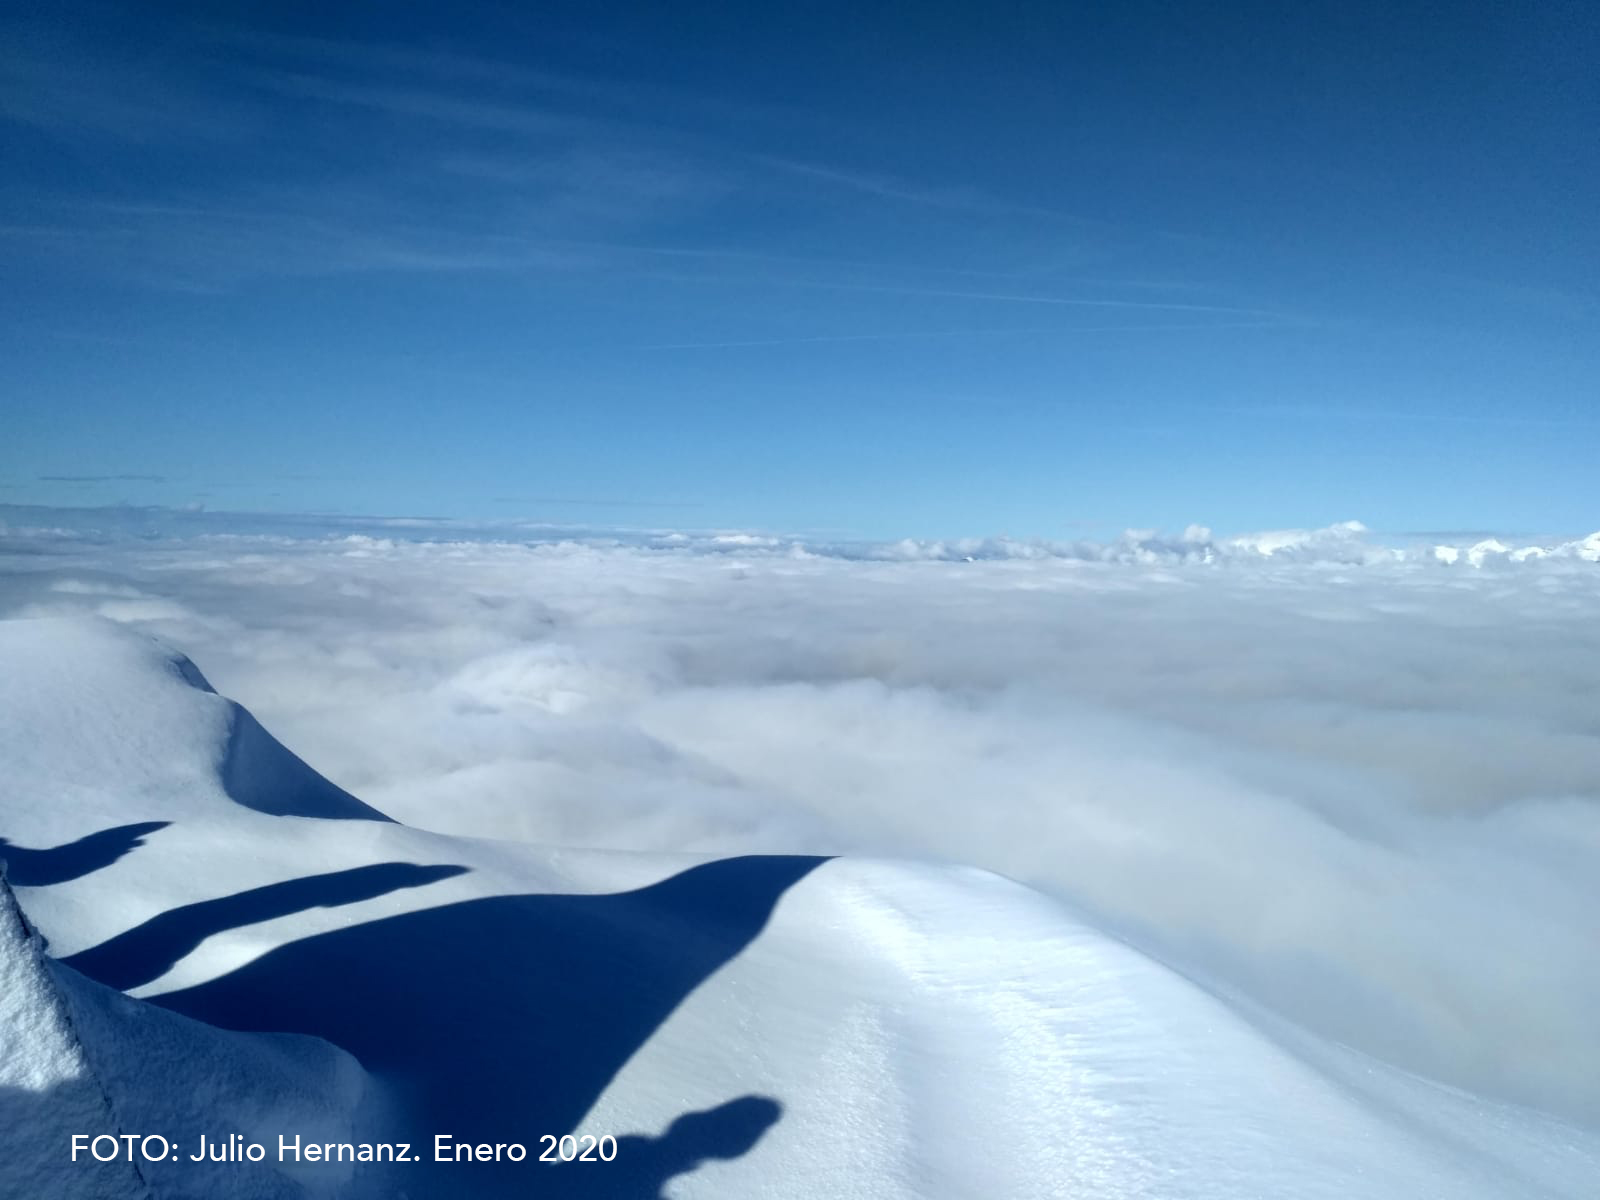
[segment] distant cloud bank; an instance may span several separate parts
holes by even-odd
[[[1421,563],[1478,567],[1543,560],[1600,562],[1600,529],[1583,537],[1435,533],[1383,535],[1354,520],[1315,529],[1288,529],[1219,536],[1206,526],[1192,524],[1177,534],[1132,529],[1110,540],[993,537],[872,541],[753,531],[646,529],[514,520],[476,521],[427,517],[365,517],[330,514],[266,514],[207,511],[201,506],[182,508],[124,506],[75,509],[0,504],[0,538],[24,542],[213,536],[339,541],[355,547],[384,547],[406,542],[504,543],[518,545],[567,545],[697,553],[829,558],[868,562],[1050,560],[1135,564],[1198,564],[1266,561],[1360,565]],[[156,478],[133,476],[56,476],[40,478],[85,480]]]

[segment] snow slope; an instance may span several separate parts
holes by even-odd
[[[391,1196],[822,1197],[1449,1197],[1591,1197],[1600,1174],[1600,1137],[1544,1116],[1441,1087],[1307,1034],[1239,1001],[1214,994],[1036,892],[983,871],[900,862],[773,856],[718,859],[573,850],[433,834],[394,822],[319,778],[172,651],[104,622],[0,621],[0,848],[22,909],[57,961],[46,962],[0,896],[0,1194],[42,1196]],[[188,1151],[199,1139],[408,1142],[426,1151],[435,1135],[538,1147],[540,1134],[614,1135],[620,1152],[610,1164],[407,1163],[318,1167],[167,1161],[118,1170],[68,1162],[67,1132],[159,1132]]]
[[[118,1127],[107,1095],[92,1073],[63,998],[40,949],[38,938],[22,917],[10,888],[0,877],[0,1052],[0,1147],[3,1151],[0,1179],[8,1196],[68,1194],[61,1159],[73,1132],[85,1129],[114,1130]],[[135,1166],[121,1162],[105,1164],[89,1161],[73,1172],[71,1193],[89,1199],[146,1196],[146,1184]]]

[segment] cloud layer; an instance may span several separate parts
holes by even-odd
[[[90,612],[151,631],[192,655],[214,684],[335,781],[404,821],[455,832],[621,848],[854,852],[970,861],[1038,885],[1199,977],[1409,1068],[1594,1123],[1600,1120],[1600,961],[1594,953],[1600,908],[1599,540],[1405,547],[1381,544],[1356,526],[1242,538],[1132,534],[1112,543],[908,543],[864,548],[737,534],[615,534],[534,541],[410,540],[464,535],[436,524],[224,533],[220,523],[157,539],[95,534],[58,513],[23,529],[13,509],[0,550],[0,616]]]

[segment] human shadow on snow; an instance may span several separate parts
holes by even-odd
[[[227,1029],[315,1034],[352,1053],[387,1090],[394,1112],[369,1139],[410,1141],[423,1161],[393,1168],[410,1197],[608,1196],[612,1200],[654,1200],[665,1180],[709,1158],[735,1157],[752,1147],[781,1111],[771,1099],[748,1095],[713,1110],[681,1116],[661,1138],[629,1137],[614,1161],[549,1168],[532,1163],[432,1162],[435,1134],[470,1143],[522,1143],[535,1158],[541,1134],[616,1135],[619,1131],[578,1127],[617,1072],[693,990],[758,936],[784,892],[827,859],[807,856],[748,856],[709,862],[633,892],[600,895],[540,894],[479,898],[383,918],[291,942],[214,981],[154,998],[161,1006]]]
[[[6,863],[8,877],[13,886],[36,887],[51,886],[83,877],[113,864],[133,849],[142,845],[144,837],[168,826],[168,821],[147,821],[105,829],[66,844],[50,848],[34,849],[16,845],[0,837],[0,859]]]
[[[451,865],[424,866],[393,861],[275,883],[223,897],[174,908],[93,947],[62,959],[63,963],[104,984],[126,991],[158,978],[210,936],[235,928],[255,924],[317,907],[334,907],[371,899],[402,888],[418,887],[467,872],[467,867]]]
[[[560,1177],[537,1176],[541,1193],[560,1196],[565,1200],[668,1200],[663,1189],[670,1180],[693,1171],[708,1160],[731,1160],[748,1153],[782,1114],[782,1106],[771,1098],[747,1095],[710,1109],[684,1114],[673,1121],[663,1136],[657,1138],[632,1134],[617,1137],[616,1156],[611,1162],[575,1161],[563,1165]]]

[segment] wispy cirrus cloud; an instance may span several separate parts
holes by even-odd
[[[121,51],[114,36],[76,36],[14,14],[0,26],[0,124],[10,123],[73,140],[111,140],[157,148],[187,141],[213,150],[260,132],[264,113],[249,97],[217,90],[195,75],[188,54],[193,45],[187,37],[155,54],[135,55]]]
[[[791,175],[869,196],[954,212],[992,217],[1026,217],[1066,223],[1090,229],[1112,229],[1113,223],[1047,207],[1020,203],[989,195],[968,186],[954,185],[945,187],[918,185],[883,174],[765,155],[753,157],[755,162]]]
[[[167,481],[167,477],[162,475],[124,473],[120,474],[43,474],[35,477],[38,481],[47,482],[80,483],[123,482],[143,482],[162,483]]]
[[[375,271],[423,273],[567,270],[607,253],[576,245],[633,236],[716,201],[729,187],[713,166],[637,125],[576,110],[571,95],[532,94],[521,77],[512,91],[498,66],[451,60],[425,76],[395,77],[416,55],[386,56],[353,49],[341,73],[318,74],[281,59],[306,47],[185,27],[174,34],[172,60],[152,67],[107,37],[63,33],[12,39],[0,55],[9,100],[0,120],[26,124],[69,147],[104,141],[123,148],[97,152],[108,164],[93,186],[40,188],[15,179],[0,191],[0,235],[12,254],[183,291],[223,288],[255,278]],[[113,155],[142,146],[206,163],[203,179],[180,169],[159,189],[129,186]],[[247,62],[235,61],[242,45],[252,47]],[[329,141],[339,142],[342,152],[330,160]]]
[[[1079,308],[1097,308],[1229,314],[1281,318],[1281,314],[1265,309],[1240,306],[1112,297],[1069,297],[1021,293],[1012,293],[854,282],[833,282],[817,280],[792,280],[791,285],[846,291],[870,292],[923,297]]]
[[[1538,428],[1600,427],[1600,419],[1586,415],[1558,416],[1525,416],[1514,413],[1488,413],[1447,408],[1428,411],[1406,407],[1357,407],[1326,405],[1205,406],[1204,412],[1277,420],[1347,423],[1372,423],[1470,425]]]
[[[302,98],[374,110],[395,117],[420,118],[479,131],[543,138],[552,137],[573,138],[593,129],[590,120],[567,112],[547,110],[530,103],[502,103],[479,97],[465,96],[437,88],[397,86],[381,83],[335,81],[312,75],[274,73],[259,76],[260,86]]]
[[[163,187],[129,186],[134,176],[108,169],[92,188],[0,188],[0,234],[8,253],[65,270],[181,292],[213,294],[262,280],[382,273],[422,276],[476,273],[550,281],[585,272],[633,276],[654,257],[693,264],[695,284],[826,288],[868,297],[917,295],[950,301],[1256,314],[1251,306],[1183,304],[1160,292],[1204,285],[1151,283],[1145,267],[1123,281],[1104,271],[1080,285],[1110,291],[1103,299],[917,286],[933,278],[1039,279],[1074,286],[1073,268],[1114,259],[1128,232],[1110,223],[992,195],[965,184],[907,181],[888,173],[750,151],[750,125],[777,131],[804,126],[805,114],[636,79],[573,75],[457,50],[268,33],[218,20],[171,24],[153,58],[113,35],[56,29],[36,39],[17,38],[0,57],[26,102],[11,116],[68,145],[105,141],[179,155]],[[883,226],[904,229],[908,217],[938,226],[940,254],[887,251],[874,262],[858,254],[862,238]],[[810,236],[822,208],[830,210],[833,232]],[[752,216],[778,236],[748,237]]]
[[[970,329],[868,333],[649,344],[632,347],[641,350],[689,350],[758,347],[774,347],[831,343],[912,341],[996,337],[1028,337],[1033,336],[1066,337],[1110,333],[1151,333],[1210,330],[1275,329],[1288,327],[1284,321],[1169,323],[1156,322],[1132,324]]]

